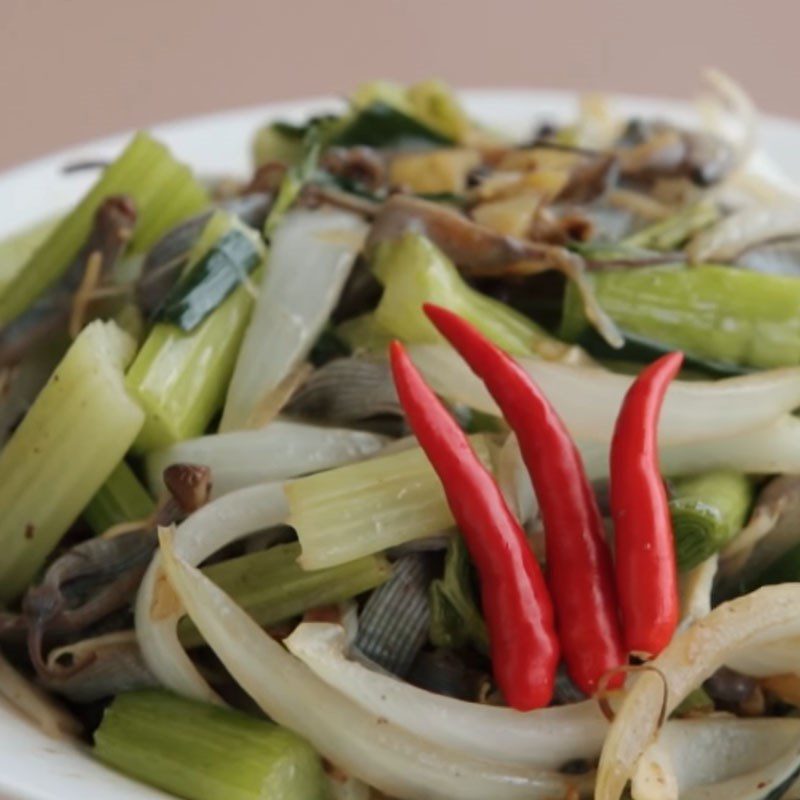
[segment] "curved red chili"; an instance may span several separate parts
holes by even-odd
[[[683,353],[675,352],[662,357],[642,371],[626,394],[616,424],[610,452],[610,499],[615,528],[616,576],[627,651],[655,656],[669,643],[676,629],[679,616],[679,603],[676,560],[671,519],[666,491],[659,467],[657,444],[657,429],[660,412],[668,386],[683,364]]]
[[[493,477],[476,456],[466,436],[419,374],[400,343],[393,342],[391,348],[392,371],[399,398],[411,427],[442,483],[448,503],[479,573],[483,610],[489,632],[491,657],[495,678],[509,705],[519,710],[530,710],[548,705],[552,697],[559,654],[551,601],[541,570],[520,526],[508,507]]]
[[[580,454],[558,414],[539,388],[517,363],[461,317],[441,307],[425,305],[427,316],[484,382],[516,435],[539,502],[546,539],[547,577],[554,604],[562,649],[570,676],[580,689],[589,694],[594,693],[601,678],[626,661],[620,627],[612,561],[595,495],[588,480]],[[620,685],[620,675],[612,685]]]

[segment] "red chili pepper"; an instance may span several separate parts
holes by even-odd
[[[494,479],[475,454],[467,437],[422,378],[400,343],[392,342],[391,361],[394,379],[400,401],[411,427],[442,483],[448,503],[479,573],[483,608],[489,632],[491,656],[495,677],[509,705],[518,710],[529,710],[546,706],[552,698],[559,651],[550,596],[540,568],[519,524],[507,505]]]
[[[676,560],[671,518],[666,490],[658,467],[657,430],[660,412],[668,386],[683,364],[683,353],[675,352],[662,357],[642,371],[626,394],[616,424],[610,452],[610,497],[615,529],[617,585],[627,650],[655,656],[670,642],[678,623],[679,605]]]
[[[462,318],[441,307],[425,305],[427,316],[484,382],[516,435],[539,502],[546,539],[547,577],[554,603],[563,653],[570,676],[580,689],[589,694],[593,693],[602,677],[626,662],[619,620],[611,554],[605,539],[602,518],[579,452],[558,414],[539,388],[516,362]],[[620,685],[621,674],[611,685]]]

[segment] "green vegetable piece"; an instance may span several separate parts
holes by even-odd
[[[16,280],[37,248],[49,237],[60,221],[60,217],[54,217],[37,223],[11,235],[0,242],[0,298],[2,298],[10,285]]]
[[[800,364],[800,282],[795,278],[763,274],[714,264],[689,267],[665,266],[591,274],[587,277],[599,303],[624,333],[657,343],[668,349],[681,349],[696,360],[714,362],[741,367],[768,368]],[[570,341],[580,340],[588,326],[578,293],[570,286],[566,292],[561,330],[562,336]]]
[[[128,373],[127,382],[147,413],[145,425],[136,444],[137,450],[145,452],[202,434],[217,411],[221,408],[243,336],[252,311],[254,299],[249,285],[240,281],[238,286],[208,314],[213,298],[219,298],[221,286],[213,281],[206,296],[201,288],[190,313],[196,316],[202,312],[207,315],[188,332],[166,321],[154,325]],[[191,251],[185,274],[191,277],[196,265],[206,263],[206,258],[230,232],[242,233],[256,249],[262,262],[266,260],[266,250],[258,236],[232,215],[220,210],[213,214]],[[258,283],[261,267],[257,265],[252,277],[254,283]],[[227,279],[221,287],[227,290],[229,283]]]
[[[205,319],[241,284],[247,280],[249,274],[260,264],[264,263],[266,257],[265,248],[256,234],[239,227],[233,227],[222,234],[201,258],[191,265],[189,270],[172,290],[156,315],[157,320],[175,325],[187,332],[192,331]]]
[[[413,85],[407,91],[408,101],[414,116],[441,134],[456,142],[463,142],[468,136],[472,126],[466,113],[450,88],[443,82],[436,80],[426,80]]]
[[[659,222],[653,224],[624,239],[619,243],[623,247],[627,247],[666,252],[680,249],[695,234],[718,221],[721,216],[717,206],[709,202],[699,202],[682,209],[673,215]]]
[[[444,306],[464,317],[495,343],[514,355],[531,355],[542,345],[552,343],[552,339],[533,322],[503,303],[480,293],[465,283],[454,266],[429,239],[409,232],[399,239],[381,244],[377,249],[373,262],[373,271],[384,287],[384,293],[374,315],[374,321],[393,336],[410,343],[441,342],[441,338],[422,310],[422,304],[429,302]]]
[[[260,626],[266,627],[289,619],[306,611],[320,606],[342,602],[377,587],[386,581],[391,574],[391,566],[382,556],[368,556],[336,566],[314,571],[304,571],[297,562],[301,552],[299,543],[293,542],[218,563],[205,568],[203,572],[247,611]],[[189,618],[184,618],[179,625],[179,633],[185,648],[203,644],[203,639]]]
[[[730,471],[716,471],[699,475],[676,479],[670,483],[671,491],[670,509],[673,525],[678,566],[681,571],[692,569],[717,552],[739,532],[745,523],[753,498],[752,482],[744,475]]]
[[[288,169],[279,188],[277,196],[264,223],[264,237],[269,240],[283,217],[295,202],[303,188],[311,179],[316,171],[322,149],[323,137],[323,131],[321,127],[310,126],[304,136],[302,143],[302,149],[298,162]]]
[[[374,313],[368,312],[340,323],[335,330],[338,337],[347,344],[352,352],[383,352],[387,350],[393,338],[391,332],[382,327],[376,320]]]
[[[410,148],[447,146],[454,144],[454,140],[399,109],[382,101],[376,101],[358,111],[345,127],[333,136],[331,144],[348,147],[361,145],[376,148]]]
[[[328,787],[320,759],[309,744],[289,731],[270,722],[232,710],[181,698],[165,691],[149,690],[119,695],[106,710],[101,724],[94,736],[94,752],[101,761],[142,782],[190,800],[328,800]]]
[[[145,133],[139,133],[131,141],[123,153],[105,169],[96,184],[72,211],[63,218],[52,232],[32,254],[16,278],[0,292],[0,327],[22,313],[39,295],[56,282],[78,255],[89,235],[96,210],[107,197],[118,194],[131,196],[137,210],[137,221],[130,247],[131,252],[145,252],[165,233],[178,223],[202,210],[209,202],[208,194],[187,167],[176,161],[165,147]]]
[[[455,534],[449,542],[445,563],[445,570],[443,578],[433,581],[430,588],[431,612],[430,637],[431,643],[438,647],[451,648],[459,648],[469,643],[482,652],[488,652],[489,639],[485,623],[473,597],[471,566],[468,552],[461,536]]]
[[[13,599],[29,585],[54,547],[122,459],[141,429],[144,418],[142,410],[126,390],[122,371],[133,355],[134,342],[114,324],[95,321],[86,327],[75,340],[0,455],[0,603]]]
[[[113,526],[122,523],[148,518],[155,509],[155,502],[125,461],[121,461],[114,470],[83,511],[83,517],[95,533],[100,535]]]

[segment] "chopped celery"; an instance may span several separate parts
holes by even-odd
[[[429,79],[410,86],[407,92],[412,114],[437,131],[456,142],[461,142],[468,138],[472,127],[468,117],[450,88],[441,81]]]
[[[546,333],[533,322],[504,304],[478,292],[463,281],[455,267],[430,240],[417,234],[407,233],[400,239],[382,244],[377,248],[373,264],[374,274],[384,286],[384,293],[374,315],[375,322],[391,334],[410,343],[440,342],[441,338],[422,310],[423,303],[429,302],[444,306],[458,313],[473,324],[490,339],[513,355],[532,355],[541,344],[551,341]]]
[[[219,210],[213,214],[204,227],[201,235],[190,251],[186,269],[163,303],[157,314],[158,321],[172,323],[186,332],[193,330],[217,308],[238,286],[247,281],[251,272],[266,261],[266,249],[259,235],[251,228],[227,211]]]
[[[338,468],[290,482],[285,487],[290,509],[290,524],[295,528],[302,547],[300,562],[303,568],[313,570],[344,563],[406,542],[440,533],[453,526],[454,521],[441,486],[423,451],[418,446],[411,449]],[[469,437],[483,463],[490,464],[489,442],[483,435]]]
[[[175,160],[166,148],[144,132],[135,136],[121,155],[108,167],[90,191],[33,253],[15,280],[0,291],[0,326],[12,320],[28,307],[32,301],[56,281],[78,255],[89,234],[95,212],[104,199],[113,194],[125,194],[133,198],[137,211],[137,221],[130,247],[133,252],[144,252],[177,223],[201,210],[209,201],[207,192],[186,167]]]
[[[352,93],[349,98],[350,102],[355,109],[360,110],[368,107],[376,103],[381,103],[391,106],[408,114],[413,111],[407,93],[406,87],[395,82],[383,80],[374,80],[359,85]]]
[[[123,370],[133,354],[133,341],[114,324],[97,321],[87,326],[73,343],[0,455],[0,551],[0,602],[11,599],[28,586],[52,549],[121,460],[142,427],[144,413],[127,392],[123,378]]]
[[[328,797],[327,782],[319,757],[305,741],[289,731],[265,720],[251,717],[241,712],[182,698],[162,690],[146,690],[119,695],[106,710],[101,723],[94,736],[94,751],[99,759],[138,780],[190,800],[323,800]]]
[[[83,511],[83,517],[96,534],[101,534],[111,527],[118,524],[147,518],[155,510],[155,502],[125,461],[121,461],[94,496]]]
[[[4,294],[7,288],[18,276],[35,250],[44,242],[60,222],[60,217],[54,217],[40,222],[12,235],[0,242],[0,299]]]
[[[644,250],[665,251],[676,250],[684,245],[692,236],[720,219],[720,212],[715,204],[708,202],[699,202],[683,209],[663,220],[653,224],[622,240],[619,244],[622,248],[639,248]]]
[[[600,305],[622,331],[673,349],[682,349],[693,358],[747,367],[768,368],[800,364],[800,282],[795,278],[762,274],[730,267],[711,265],[699,265],[692,267],[663,266],[586,275]],[[561,334],[570,341],[580,340],[588,327],[580,297],[570,285],[565,297]]]
[[[701,686],[688,694],[672,713],[670,717],[677,718],[690,716],[698,714],[707,714],[715,711],[714,701]]]
[[[374,313],[366,313],[340,323],[335,330],[340,339],[344,341],[353,352],[385,352],[392,340],[392,334],[376,321]]]
[[[671,493],[670,508],[675,539],[676,553],[679,569],[683,571],[694,568],[723,547],[734,536],[739,532],[744,524],[753,499],[753,489],[751,481],[740,473],[722,470],[670,481]]]
[[[302,569],[297,562],[300,555],[300,545],[294,542],[221,562],[205,568],[203,572],[249,613],[258,624],[264,627],[283,621],[316,607],[342,602],[385,583],[391,573],[391,567],[385,559],[377,556],[368,556],[326,569],[309,572]],[[189,618],[184,618],[178,626],[181,640],[185,647],[199,646],[204,641]]]
[[[453,536],[449,543],[445,563],[445,570],[443,578],[433,581],[430,586],[431,614],[430,639],[436,647],[457,648],[470,643],[482,652],[487,652],[489,642],[487,629],[480,612],[475,604],[471,582],[469,555],[463,540],[460,536]]]
[[[244,333],[252,311],[253,297],[249,286],[243,283],[195,328],[188,333],[169,323],[159,323],[154,326],[128,373],[127,382],[147,413],[147,420],[136,445],[141,452],[156,449],[203,433],[214,415],[221,407]],[[221,210],[213,215],[192,251],[187,269],[202,260],[223,234],[243,224]],[[262,267],[258,267],[252,281],[258,282]]]

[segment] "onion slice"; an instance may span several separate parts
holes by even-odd
[[[285,389],[329,318],[366,236],[367,226],[359,216],[341,211],[319,210],[297,210],[286,214],[275,233],[267,266],[250,323],[246,331],[229,388],[220,426],[222,432],[260,426],[278,413],[279,407],[288,397]]]
[[[135,610],[135,625],[137,637],[145,663],[162,684],[185,696],[216,703],[221,701],[196,668],[183,648],[178,638],[177,624],[185,612],[165,578],[160,552],[153,559],[139,589]],[[265,484],[233,492],[201,508],[180,525],[175,534],[174,545],[177,555],[193,564],[198,564],[226,545],[251,533],[282,524],[289,515],[282,484]]]
[[[719,606],[705,617],[677,636],[652,664],[656,671],[644,671],[627,694],[606,739],[600,762],[595,796],[597,800],[619,800],[645,749],[656,739],[662,714],[672,712],[682,700],[716,670],[737,654],[784,639],[800,636],[800,583],[764,588]]]
[[[659,428],[659,441],[662,446],[714,439],[764,427],[782,415],[800,406],[800,368],[783,368],[750,375],[713,381],[675,381],[668,390]],[[634,378],[595,367],[576,366],[530,358],[522,358],[517,361],[548,396],[574,437],[583,441],[610,442],[619,407]],[[481,382],[451,348],[439,345],[417,345],[410,348],[415,363],[438,394],[474,409],[499,416],[499,410]]]
[[[572,797],[587,789],[587,780],[545,771],[475,759],[419,739],[382,718],[368,712],[324,683],[261,629],[241,608],[174,550],[172,531],[161,529],[161,553],[168,578],[199,631],[237,682],[273,720],[303,736],[324,756],[352,776],[400,800],[486,800],[540,800]]]
[[[302,623],[284,642],[287,648],[313,671],[323,681],[366,710],[406,730],[414,736],[474,757],[557,770],[573,759],[594,760],[599,754],[609,725],[595,701],[522,712],[507,708],[467,702],[426,691],[347,659],[345,635],[341,626],[328,623]]]
[[[665,725],[658,738],[646,751],[638,763],[632,782],[632,795],[637,800],[727,800],[732,797],[738,800],[763,800],[800,767],[800,719],[743,719],[721,716],[686,720],[673,720]]]
[[[212,497],[219,497],[232,491],[259,483],[283,480],[331,468],[376,454],[388,440],[383,437],[369,432],[277,420],[261,429],[208,435],[183,441],[147,456],[148,484],[158,496],[164,492],[162,473],[168,465],[178,463],[188,463],[209,466],[213,480]]]

